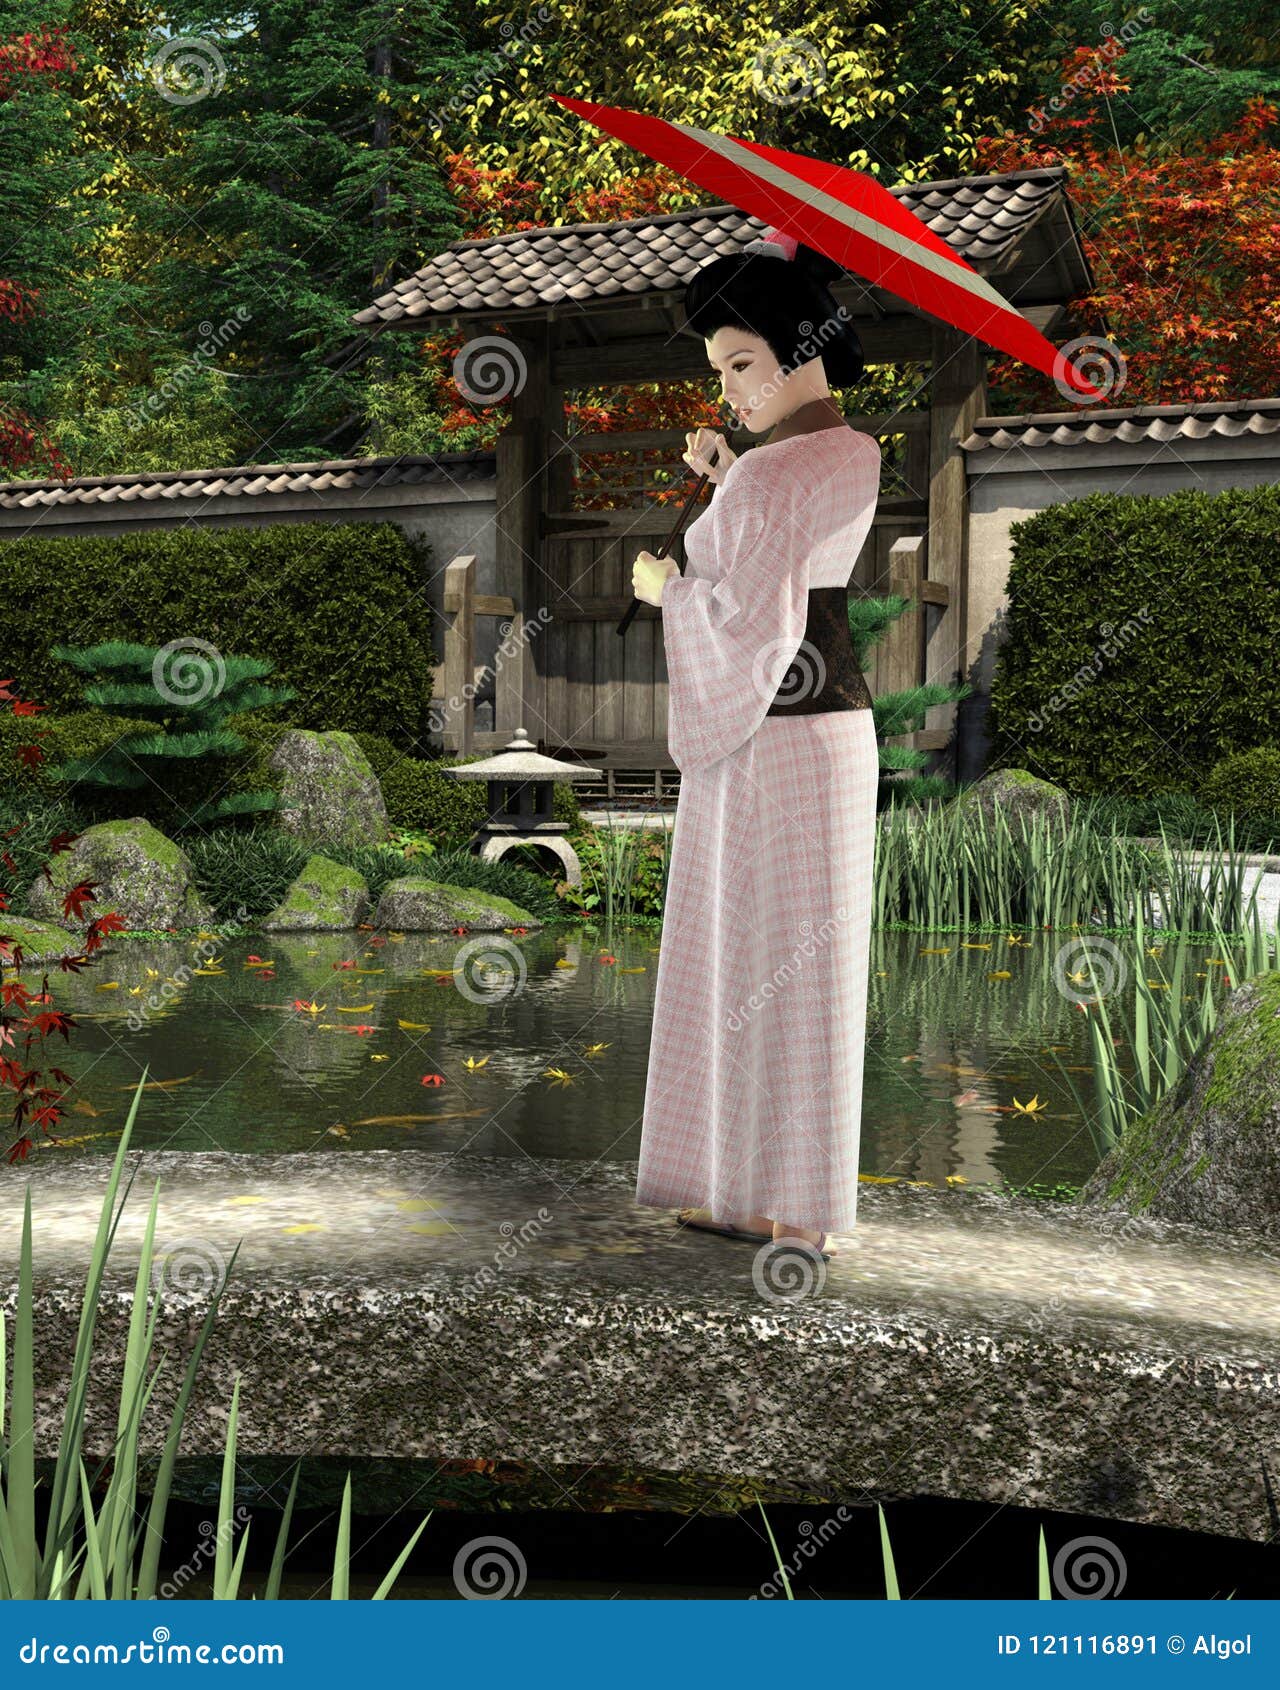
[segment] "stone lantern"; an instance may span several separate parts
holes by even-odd
[[[537,752],[522,727],[501,753],[471,763],[444,767],[443,774],[459,781],[486,781],[488,785],[488,817],[468,842],[484,860],[496,861],[515,845],[534,843],[553,853],[561,861],[567,883],[575,887],[581,886],[581,869],[577,854],[564,837],[570,825],[553,817],[553,786],[558,781],[579,781],[600,777],[602,770],[545,756]]]

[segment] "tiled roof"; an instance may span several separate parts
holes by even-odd
[[[557,225],[452,243],[353,317],[354,323],[379,326],[458,315],[538,308],[565,302],[602,304],[612,297],[683,289],[698,268],[764,232],[764,221],[724,204],[633,220]],[[1039,217],[1056,210],[1055,264],[1034,267],[1040,288],[1089,287],[1090,280],[1070,217],[1065,167],[1048,168],[895,186],[888,190],[975,268],[993,270]],[[1007,295],[1017,304],[1017,289]]]
[[[1265,436],[1280,432],[1280,397],[1142,406],[1098,411],[1083,407],[1070,411],[1019,416],[980,418],[960,445],[963,451],[973,453],[991,449],[1059,447],[1118,442],[1202,440],[1211,437],[1233,440],[1244,435]]]
[[[434,483],[449,487],[470,479],[491,479],[494,472],[494,451],[475,450],[434,456],[404,456],[238,466],[198,470],[126,474],[0,483],[0,509],[30,510],[53,505],[111,505],[141,501],[171,501],[336,491],[370,492],[378,488]]]

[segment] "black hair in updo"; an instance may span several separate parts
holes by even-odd
[[[847,273],[840,264],[800,242],[791,261],[765,253],[738,252],[722,256],[701,267],[686,288],[684,306],[687,326],[707,340],[724,327],[739,328],[765,339],[776,357],[782,374],[788,374],[817,355],[821,357],[828,385],[841,389],[861,379],[865,366],[861,343],[853,323],[842,312],[830,291],[830,282]]]

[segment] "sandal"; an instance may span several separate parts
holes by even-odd
[[[803,1240],[796,1238],[783,1238],[772,1241],[779,1246],[791,1244],[795,1248],[811,1251],[818,1255],[825,1261],[831,1260],[832,1253],[825,1248],[828,1240],[828,1235],[824,1230],[817,1245],[810,1244]]]
[[[675,1224],[679,1226],[716,1233],[734,1239],[756,1243],[772,1243],[772,1235],[737,1227],[732,1223],[718,1223],[711,1219],[709,1210],[691,1208],[678,1211]]]

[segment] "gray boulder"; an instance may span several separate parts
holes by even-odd
[[[379,782],[367,757],[349,732],[290,729],[280,737],[266,765],[279,780],[282,801],[275,817],[280,826],[299,840],[320,847],[351,847],[382,842],[387,832],[388,816]]]
[[[70,930],[82,932],[89,918],[114,910],[120,914],[127,930],[208,927],[214,922],[215,913],[193,884],[190,862],[181,848],[142,817],[99,823],[86,829],[68,851],[57,854],[49,864],[51,881],[38,874],[27,894],[26,914]],[[82,920],[68,920],[62,911],[65,893],[82,881],[95,882],[97,891]]]
[[[987,821],[992,821],[997,810],[1003,814],[1015,838],[1019,836],[1018,816],[1042,814],[1065,830],[1070,824],[1071,800],[1065,790],[1022,769],[1006,769],[995,770],[963,790],[954,801],[963,813],[976,809],[981,810]]]
[[[317,854],[312,854],[278,906],[260,925],[265,931],[329,931],[353,929],[366,919],[372,903],[365,878],[354,870]]]
[[[1275,1236],[1280,1229],[1280,972],[1266,972],[1243,982],[1225,1001],[1216,1027],[1178,1085],[1130,1127],[1080,1190],[1079,1203],[1190,1223],[1222,1231],[1251,1230]]]
[[[420,876],[407,876],[392,880],[385,886],[378,903],[374,926],[400,931],[449,931],[460,925],[476,931],[498,931],[513,926],[541,927],[541,921],[506,898],[490,893],[430,880]]]

